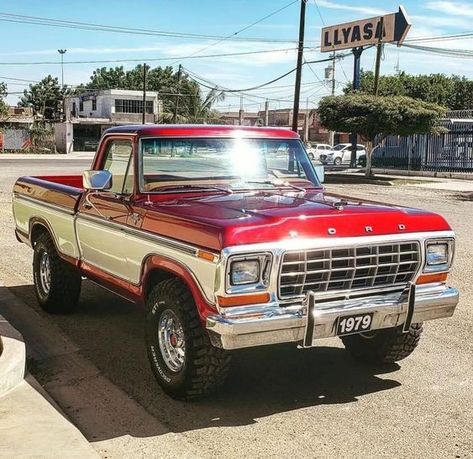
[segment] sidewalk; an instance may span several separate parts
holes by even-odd
[[[77,458],[86,459],[99,457],[95,450],[76,428],[62,415],[34,378],[27,375],[26,379],[2,397],[0,397],[0,458],[20,457],[25,458]]]
[[[95,152],[83,151],[85,152],[74,152],[67,154],[42,154],[20,153],[0,153],[0,160],[5,159],[31,160],[32,159],[36,160],[45,159],[69,160],[80,159],[91,159],[95,156]]]
[[[0,458],[22,457],[27,458],[61,458],[66,456],[73,458],[95,458],[99,457],[94,449],[76,427],[62,414],[57,406],[34,378],[30,375],[25,376],[26,349],[22,335],[0,315]],[[8,298],[3,289],[1,297]]]

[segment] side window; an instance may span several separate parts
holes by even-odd
[[[357,150],[359,151],[364,150],[364,146],[362,145],[357,145]]]
[[[133,154],[133,150],[132,143],[127,140],[113,140],[108,143],[103,169],[111,172],[113,177],[111,191],[120,194],[131,194],[133,190],[134,175]]]

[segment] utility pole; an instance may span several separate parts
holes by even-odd
[[[67,49],[58,49],[58,53],[60,54],[61,58],[61,87],[64,88],[64,61],[63,59],[64,55],[67,51]]]
[[[147,73],[148,69],[146,63],[144,63],[143,66],[143,93],[142,114],[142,124],[146,124],[146,99],[147,79]]]
[[[243,97],[244,96],[240,95],[240,101],[239,118],[239,124],[240,126],[243,125],[244,117],[243,101]]]
[[[265,111],[264,122],[264,126],[268,126],[269,124],[269,102],[267,99],[265,102]]]
[[[363,47],[357,47],[352,49],[354,57],[354,63],[353,86],[353,90],[358,91],[360,88],[361,80],[361,55],[363,51]],[[350,166],[352,168],[356,167],[357,161],[357,134],[353,132],[350,136],[350,142],[352,146]]]
[[[335,95],[336,87],[336,81],[335,77],[336,67],[336,60],[335,55],[336,57],[335,50],[332,54],[332,64],[331,85],[331,95],[333,96]],[[334,131],[330,131],[329,134],[329,141],[330,145],[334,146],[334,141],[335,133]]]
[[[61,120],[64,121],[66,117],[66,104],[64,92],[64,59],[63,61],[64,55],[67,51],[67,49],[58,49],[58,53],[60,54],[61,60],[61,79],[62,99],[62,113]]]
[[[306,0],[301,0],[300,17],[299,31],[298,50],[295,81],[294,100],[293,111],[292,130],[297,133],[298,131],[298,119],[299,111],[300,93],[302,72],[303,58],[304,41],[305,23],[305,18]]]
[[[177,82],[177,88],[178,94],[177,92],[175,103],[173,117],[173,123],[176,123],[177,121],[178,109],[179,105],[180,89],[180,85],[182,70],[182,65],[180,64],[178,69]]]
[[[375,68],[374,83],[374,95],[377,96],[378,94],[379,83],[381,58],[383,45],[382,40],[384,33],[384,19],[385,18],[381,17],[379,24],[380,31],[378,40],[376,58]]]

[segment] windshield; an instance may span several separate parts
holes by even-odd
[[[333,150],[341,150],[347,146],[346,144],[339,144],[335,146],[334,145]]]
[[[173,187],[179,189],[214,187],[228,186],[232,189],[245,188],[265,188],[295,183],[299,186],[308,187],[320,186],[312,165],[299,140],[288,139],[209,138],[181,139],[158,138],[160,139],[142,139],[140,155],[140,191],[145,192],[160,192]]]

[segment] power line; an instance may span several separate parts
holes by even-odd
[[[231,34],[218,40],[217,41],[206,46],[196,51],[190,55],[191,58],[210,48],[224,41],[234,37],[254,26],[273,16],[299,1],[300,0],[294,0],[289,3],[278,9],[268,14],[254,22]],[[183,59],[175,60],[172,65],[173,65]]]
[[[242,56],[247,55],[266,54],[278,52],[296,51],[296,48],[283,48],[281,49],[262,50],[252,51],[246,51],[230,53],[221,53],[196,56],[191,54],[187,56],[178,57],[177,60],[188,59],[198,59],[222,57]],[[161,58],[142,58],[120,59],[91,60],[71,61],[64,61],[64,65],[89,64],[114,63],[139,62],[147,61],[148,62],[158,62],[175,60],[177,57],[163,57]],[[56,61],[38,61],[34,62],[16,61],[11,62],[0,62],[0,65],[61,65],[61,63]],[[314,48],[307,47],[313,52]]]
[[[283,43],[295,43],[294,40],[281,39],[275,38],[243,37],[229,36],[229,37],[214,35],[179,32],[127,27],[76,21],[64,20],[44,17],[21,15],[4,12],[0,12],[0,21],[15,23],[21,23],[44,26],[66,28],[107,32],[137,35],[157,36],[188,39],[215,40],[220,40],[225,39],[243,41],[263,42],[272,43],[278,42]],[[251,27],[251,25],[244,29]],[[259,22],[264,19],[263,17]]]

